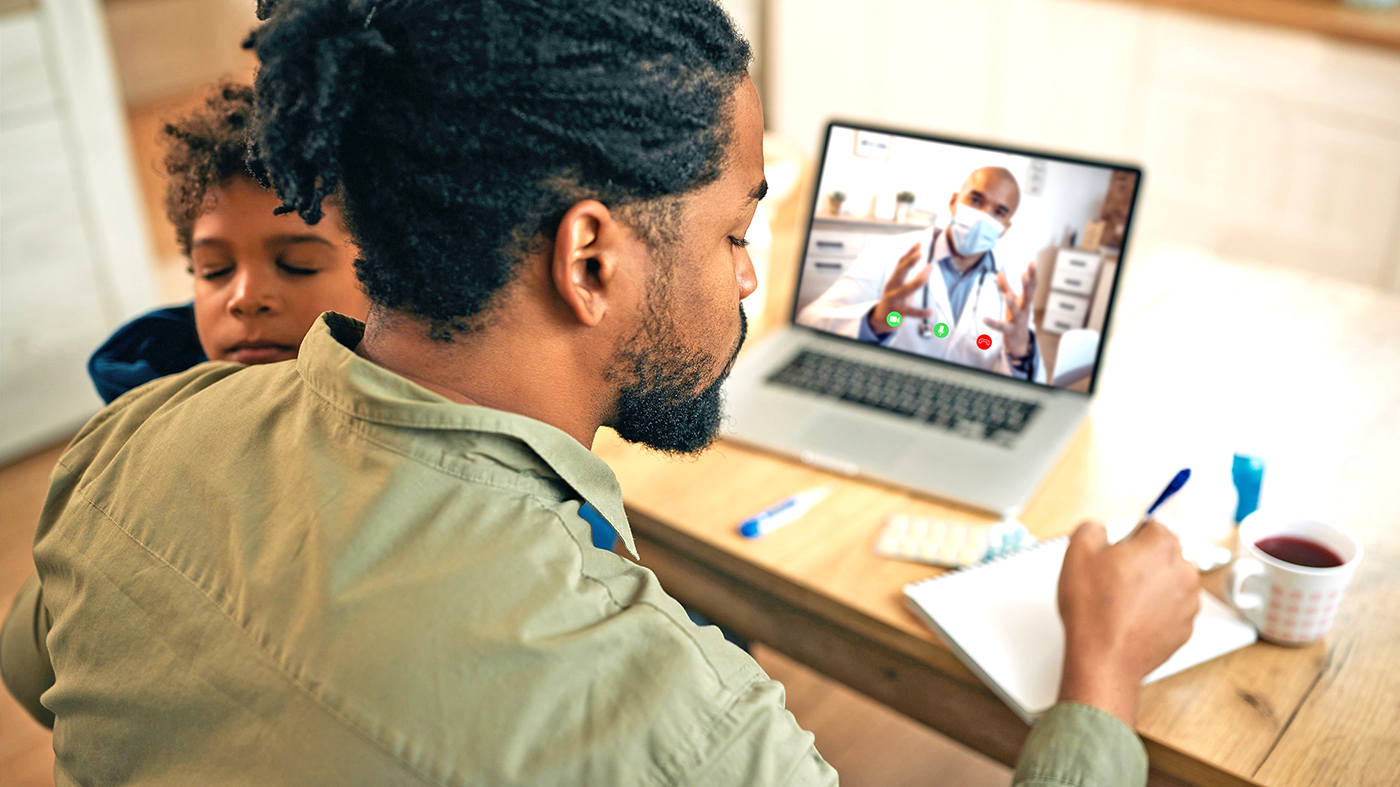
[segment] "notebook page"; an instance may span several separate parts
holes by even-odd
[[[967,666],[980,676],[1009,706],[1028,722],[1055,703],[1063,660],[1064,636],[1056,606],[1056,585],[1068,540],[1056,539],[1000,560],[945,575],[906,587],[905,595]]]
[[[1063,661],[1064,635],[1057,608],[1056,589],[1068,539],[1057,539],[1002,559],[907,586],[904,592],[911,608],[941,636],[959,658],[1028,723],[1055,703]],[[1151,682],[1255,642],[1257,632],[1233,610],[1203,590],[1191,639],[1143,682]]]

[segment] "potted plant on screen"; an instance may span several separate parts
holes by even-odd
[[[846,192],[838,190],[830,194],[828,200],[830,213],[833,215],[840,215],[842,210],[843,205],[847,198]]]
[[[909,214],[915,201],[915,193],[906,190],[899,192],[896,196],[896,203],[894,219],[896,223],[905,223],[908,219]]]

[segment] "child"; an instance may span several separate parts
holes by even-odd
[[[354,273],[355,247],[336,205],[329,204],[320,223],[307,226],[295,213],[273,215],[281,201],[267,188],[263,163],[249,153],[248,130],[253,114],[253,90],[248,86],[223,82],[192,115],[165,127],[167,186],[166,208],[194,279],[194,303],[155,311],[124,325],[96,351],[89,361],[89,372],[102,398],[108,403],[132,388],[211,359],[253,364],[293,359],[305,334],[322,312],[330,310],[364,320],[369,306]]]

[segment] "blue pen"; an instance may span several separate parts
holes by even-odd
[[[758,512],[739,524],[739,533],[746,538],[756,538],[766,534],[801,517],[829,494],[836,487],[836,482],[831,482],[821,486],[802,491],[780,501]]]
[[[1157,509],[1182,488],[1192,474],[1188,467],[1178,472],[1168,484],[1153,504],[1149,507],[1139,523],[1139,527],[1150,519]]]
[[[1232,558],[1231,550],[1221,547],[1202,537],[1182,533],[1173,528],[1181,542],[1182,557],[1194,565],[1202,574],[1225,566]],[[1178,472],[1152,505],[1148,509],[1134,531],[1145,525],[1159,507],[1183,487],[1190,476],[1190,468]]]

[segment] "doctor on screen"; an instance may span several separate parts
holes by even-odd
[[[992,250],[1009,228],[1020,201],[1020,188],[1011,171],[1001,167],[983,167],[972,172],[949,203],[952,214],[946,229],[935,227],[867,246],[847,270],[826,292],[799,313],[797,323],[913,353],[1043,383],[1047,380],[1031,321],[1037,278],[1033,261],[1021,278],[1021,293],[1013,292]],[[977,345],[979,335],[989,335],[992,344],[984,350]],[[901,316],[891,321],[892,311]]]

